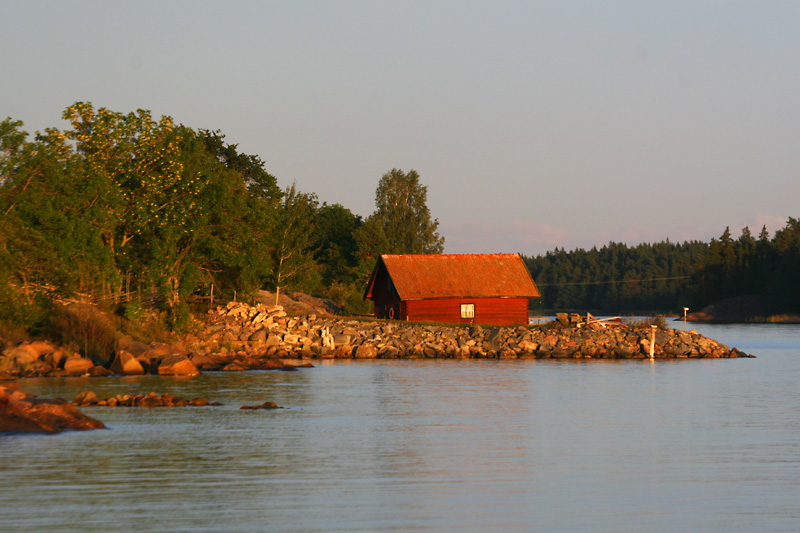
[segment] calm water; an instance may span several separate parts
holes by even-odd
[[[7,531],[378,531],[594,530],[798,531],[800,523],[800,326],[693,326],[713,338],[755,355],[758,359],[605,362],[597,361],[403,361],[337,362],[295,372],[217,373],[186,380],[152,377],[129,378],[25,380],[20,383],[27,393],[70,399],[89,387],[101,396],[154,391],[185,397],[203,396],[226,404],[221,407],[159,409],[87,408],[83,411],[104,421],[111,430],[56,435],[0,437],[0,528]],[[275,411],[241,411],[238,407],[271,400],[287,408]]]

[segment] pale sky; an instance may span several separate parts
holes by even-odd
[[[221,2],[199,1],[0,1],[0,116],[22,120],[28,132],[67,125],[60,113],[77,100],[125,113],[141,107],[194,128],[219,129],[245,153],[259,155],[283,188],[291,183],[365,217],[372,213],[377,182],[389,169],[417,170],[428,189],[428,204],[451,253],[518,252],[532,256],[561,246],[569,250],[619,242],[710,240],[729,226],[735,238],[747,224],[756,235],[765,223],[772,234],[800,209],[800,1],[667,1],[429,2],[349,1]]]

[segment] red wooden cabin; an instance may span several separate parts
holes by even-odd
[[[364,298],[374,301],[375,317],[399,320],[473,324],[506,325],[528,323],[528,299],[541,297],[539,292],[519,254],[443,254],[439,255],[381,255],[371,276]]]

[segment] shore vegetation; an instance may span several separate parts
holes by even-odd
[[[120,112],[78,101],[63,111],[64,128],[54,127],[29,135],[22,121],[10,118],[0,121],[0,335],[8,339],[37,336],[55,338],[92,357],[106,352],[111,330],[130,327],[145,338],[189,332],[198,327],[192,306],[207,310],[216,302],[255,301],[260,291],[271,291],[277,303],[282,294],[303,293],[330,299],[346,315],[370,314],[372,303],[363,301],[363,291],[379,253],[441,253],[445,242],[427,205],[427,190],[418,171],[393,168],[377,180],[374,213],[363,218],[342,205],[323,202],[311,191],[301,191],[293,184],[282,188],[259,155],[246,154],[220,131],[179,125],[169,116],[155,117],[147,110]],[[616,315],[644,309],[681,315],[684,306],[696,309],[731,296],[754,295],[761,306],[750,315],[800,314],[800,219],[791,218],[772,238],[764,227],[756,238],[746,227],[735,240],[728,229],[709,243],[698,242],[642,244],[635,246],[613,243],[586,251],[557,249],[542,255],[524,257],[528,267],[543,297],[531,303],[532,309],[577,310]],[[126,325],[107,324],[88,309],[90,304]]]

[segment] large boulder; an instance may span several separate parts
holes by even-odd
[[[162,343],[154,343],[147,351],[141,354],[142,357],[146,357],[150,359],[160,359],[165,356],[180,352],[180,350],[175,347],[168,344]]]
[[[372,359],[376,358],[378,354],[378,350],[377,346],[370,344],[364,344],[354,347],[353,352],[353,357],[358,358],[368,359]]]
[[[0,372],[31,377],[45,375],[54,368],[58,366],[60,361],[65,355],[64,350],[49,342],[43,341],[26,341],[24,342],[5,346],[0,354]]]
[[[142,342],[136,341],[129,337],[125,336],[118,340],[117,345],[117,349],[126,351],[137,357],[151,349],[150,345]]]
[[[4,366],[4,369],[21,371],[38,360],[38,354],[34,351],[27,348],[29,347],[24,344],[4,349],[2,353],[2,357],[6,362]]]
[[[76,396],[72,403],[77,406],[86,406],[96,404],[98,400],[96,393],[92,391],[83,391]]]
[[[188,357],[198,370],[203,371],[216,371],[221,369],[230,362],[228,357],[215,354],[209,354],[192,352]]]
[[[144,369],[141,363],[135,358],[133,354],[125,350],[118,349],[115,353],[114,358],[109,368],[114,374],[131,375],[140,375],[144,374]]]
[[[83,376],[88,374],[90,369],[95,365],[91,360],[78,356],[70,356],[64,360],[64,364],[63,369],[69,377]]]
[[[257,330],[249,336],[248,340],[252,343],[260,345],[265,343],[268,335],[266,329],[261,328]]]
[[[193,376],[201,374],[196,367],[187,356],[179,353],[172,353],[161,358],[157,370],[159,375],[184,376]]]

